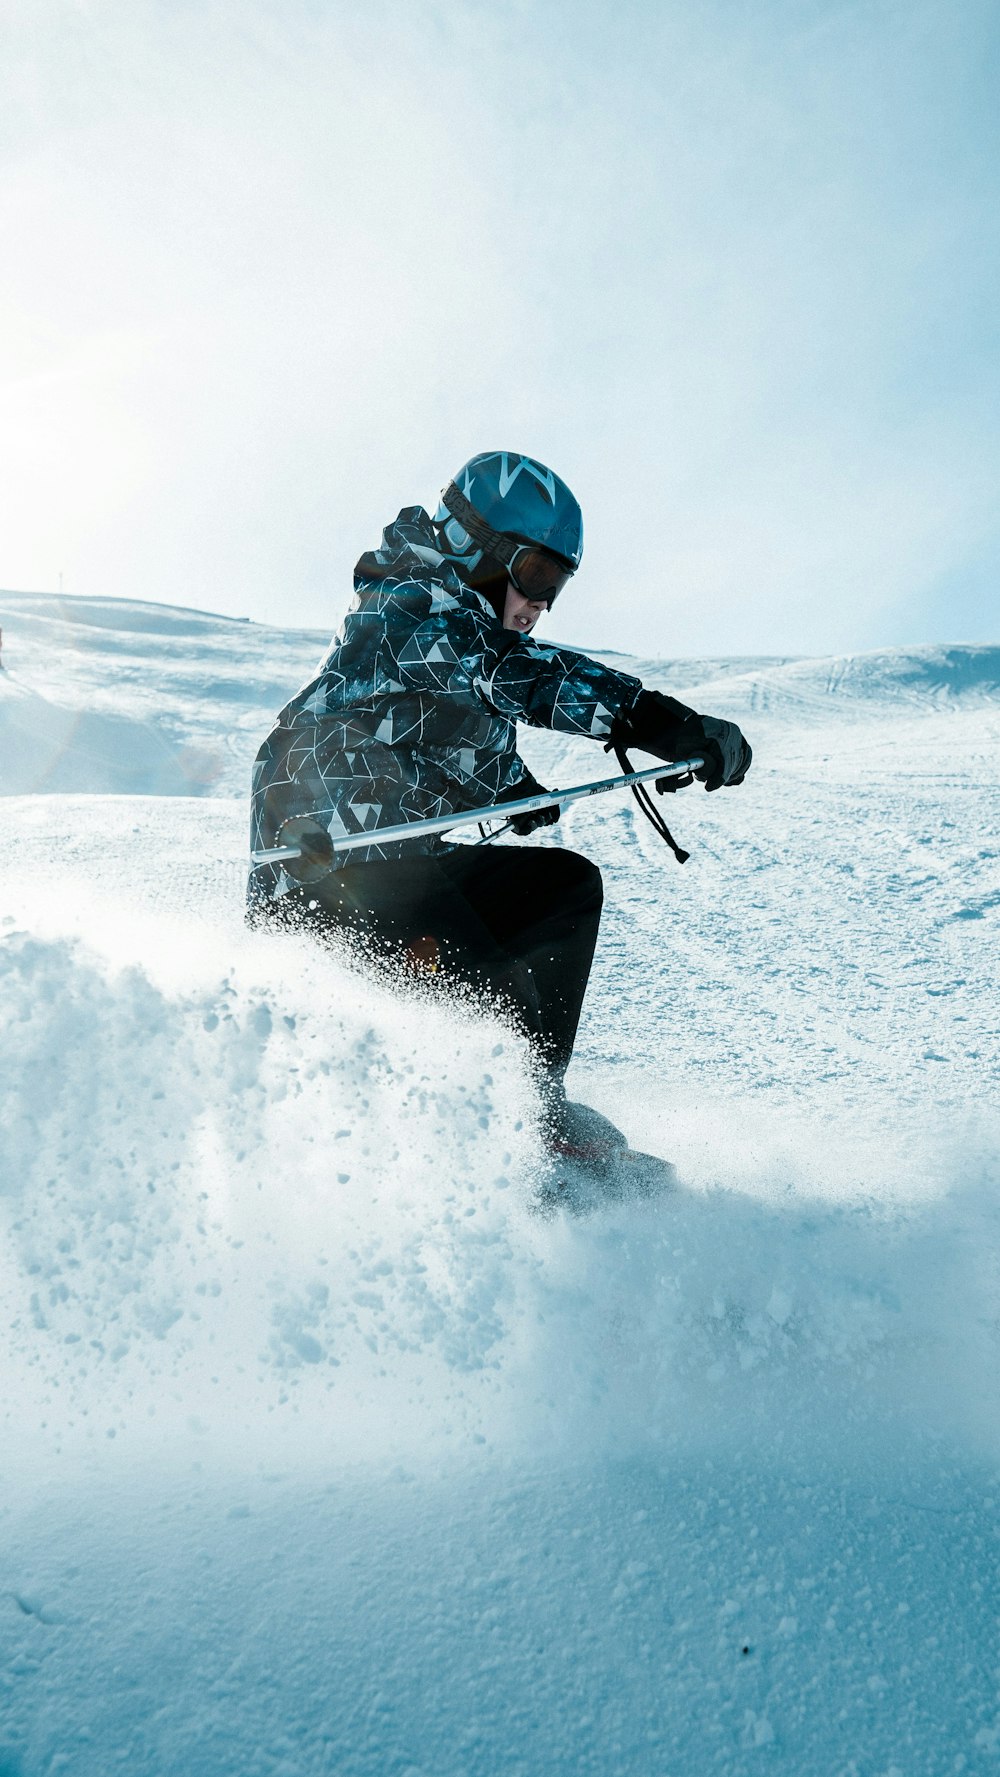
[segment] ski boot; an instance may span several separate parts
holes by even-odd
[[[537,1213],[550,1217],[560,1206],[579,1216],[615,1203],[646,1198],[677,1188],[675,1168],[660,1158],[631,1149],[625,1136],[611,1121],[592,1108],[570,1100],[561,1092],[550,1096],[545,1109],[544,1136],[549,1161],[536,1200]]]

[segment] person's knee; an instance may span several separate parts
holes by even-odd
[[[603,904],[603,879],[599,867],[589,858],[571,851],[563,850],[549,854],[560,859],[564,879],[561,886],[566,899],[581,910],[600,912]]]

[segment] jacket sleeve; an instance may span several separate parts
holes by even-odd
[[[506,717],[566,733],[608,738],[616,716],[631,708],[642,688],[639,680],[574,651],[541,645],[519,635],[500,639],[475,622],[431,619],[414,630],[393,664],[406,689],[456,694],[472,690],[485,704]]]
[[[485,700],[504,715],[539,727],[607,739],[616,717],[631,708],[642,688],[641,681],[572,650],[545,646],[525,638],[501,657],[478,689]]]

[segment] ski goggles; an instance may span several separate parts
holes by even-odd
[[[496,531],[481,516],[453,482],[442,493],[443,504],[481,549],[505,568],[517,590],[530,602],[545,602],[550,608],[574,571],[557,557],[535,544],[525,544],[510,536]]]
[[[535,547],[521,545],[517,547],[511,559],[504,563],[512,582],[525,599],[531,602],[545,602],[550,606],[572,576],[571,571],[555,558]]]

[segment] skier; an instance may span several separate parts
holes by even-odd
[[[356,567],[354,601],[317,674],[282,711],[254,763],[252,799],[252,850],[280,845],[282,825],[293,816],[314,815],[333,843],[329,872],[318,881],[298,882],[293,863],[257,865],[247,886],[250,923],[350,933],[374,952],[424,965],[513,1012],[538,1058],[551,1150],[583,1152],[598,1165],[626,1140],[605,1118],[566,1099],[564,1087],[596,943],[603,899],[600,871],[591,861],[567,849],[450,845],[437,836],[378,845],[377,829],[529,796],[541,789],[516,752],[516,721],[644,751],[663,761],[704,758],[699,775],[708,790],[743,782],[752,751],[734,723],[702,715],[623,673],[567,648],[539,645],[531,633],[580,565],[583,543],[582,511],[566,484],[543,464],[522,454],[495,451],[474,456],[445,488],[433,519],[420,507],[405,508]],[[520,837],[559,819],[558,807],[515,816],[511,827]],[[336,837],[370,830],[373,844],[337,854]]]

